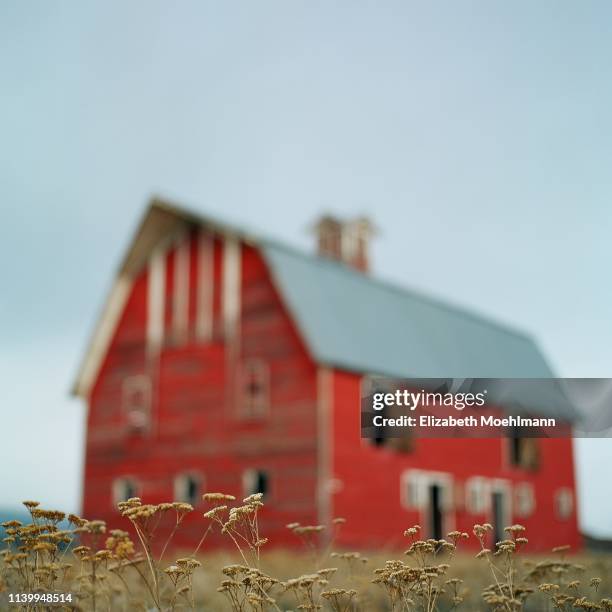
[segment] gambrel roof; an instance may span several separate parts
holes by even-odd
[[[336,261],[301,252],[272,240],[259,237],[246,230],[220,222],[208,216],[158,200],[153,200],[121,267],[118,278],[131,273],[145,261],[151,247],[167,232],[186,222],[205,225],[222,234],[232,234],[260,249],[270,269],[274,282],[312,357],[318,363],[351,371],[395,377],[436,378],[550,378],[554,376],[543,355],[532,338],[521,332],[464,309],[376,279]],[[75,386],[75,393],[81,394],[94,369],[92,351],[101,349],[104,340],[99,328],[108,327],[108,306],[93,339]]]

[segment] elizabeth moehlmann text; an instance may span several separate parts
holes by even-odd
[[[393,418],[387,418],[380,415],[374,415],[372,422],[375,427],[413,427],[417,426],[424,427],[537,427],[556,427],[556,419],[552,418],[529,418],[517,416],[512,416],[501,418],[490,415],[482,415],[478,418],[474,416],[469,416],[461,418],[456,418],[452,416],[446,417],[435,417],[431,415],[422,415],[418,417],[405,415]]]

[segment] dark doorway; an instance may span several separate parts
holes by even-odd
[[[493,544],[494,548],[497,543],[505,538],[504,525],[505,518],[504,505],[504,494],[500,491],[494,491],[492,497],[493,538],[494,538]]]
[[[268,492],[268,476],[267,472],[263,471],[257,471],[255,481],[255,493],[260,493],[265,496]]]
[[[434,484],[429,486],[429,525],[430,537],[439,540],[443,538],[443,523],[442,500],[442,488],[438,485]]]

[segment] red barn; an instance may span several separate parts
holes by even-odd
[[[311,256],[167,203],[152,202],[120,267],[73,388],[88,406],[85,460],[83,514],[117,524],[116,501],[138,494],[151,504],[176,498],[204,508],[199,500],[203,491],[220,491],[242,496],[261,490],[265,495],[262,532],[278,545],[294,542],[286,523],[328,524],[334,516],[347,517],[340,544],[370,548],[398,544],[406,527],[419,522],[427,535],[439,536],[453,529],[470,530],[475,521],[501,525],[519,522],[527,527],[532,551],[560,544],[579,546],[572,443],[570,439],[533,440],[519,448],[503,439],[421,439],[408,446],[400,443],[374,444],[360,437],[360,406],[362,379],[372,373],[398,377],[553,377],[543,357],[530,337],[471,313],[375,279],[368,274],[368,240],[372,229],[363,218],[346,223],[327,216],[317,225],[319,254]],[[198,511],[183,531],[183,544],[199,537],[203,518]]]

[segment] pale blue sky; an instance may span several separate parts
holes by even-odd
[[[612,365],[612,284],[610,280],[612,212],[612,5],[606,1],[339,2],[240,2],[4,2],[0,4],[0,273],[0,373],[3,383],[0,459],[0,507],[31,496],[68,509],[78,508],[83,410],[67,395],[78,361],[115,269],[149,195],[158,192],[308,248],[307,226],[322,211],[369,214],[381,230],[373,255],[376,274],[474,308],[535,333],[556,370],[563,376],[610,376]],[[582,523],[589,529],[612,535],[612,500],[600,472],[612,463],[611,440],[578,443]]]

